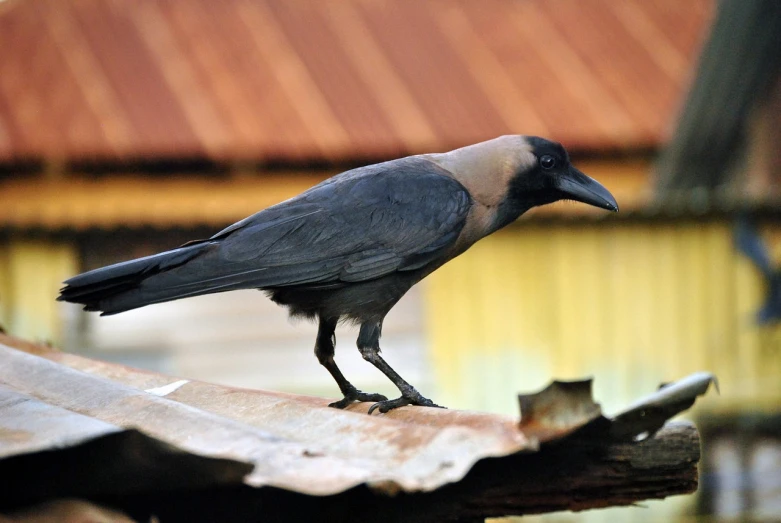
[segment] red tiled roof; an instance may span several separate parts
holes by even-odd
[[[574,149],[651,147],[666,137],[714,9],[714,0],[531,0],[431,1],[347,0],[333,3],[311,0],[140,1],[120,0],[11,0],[0,4],[0,160],[43,157],[56,159],[208,156],[291,161],[378,157],[449,148],[508,133],[538,134],[558,139]]]

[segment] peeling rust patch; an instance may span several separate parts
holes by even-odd
[[[518,396],[521,414],[520,429],[527,434],[532,434],[540,441],[545,441],[566,435],[601,416],[601,407],[592,399],[592,379],[575,381],[555,381],[539,392]]]

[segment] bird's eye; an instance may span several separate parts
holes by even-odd
[[[542,168],[548,170],[553,168],[556,164],[556,160],[553,156],[549,155],[543,155],[540,159],[540,164]]]

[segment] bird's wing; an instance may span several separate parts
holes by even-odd
[[[290,200],[262,211],[222,231],[206,242],[214,244],[209,253],[196,259],[170,274],[182,286],[206,285],[225,288],[248,287],[268,288],[328,282],[356,282],[374,279],[393,272],[418,269],[440,258],[455,242],[465,222],[471,203],[468,191],[439,167],[425,159],[409,158],[354,170],[331,179]]]
[[[753,224],[752,224],[745,218],[740,218],[736,223],[734,233],[735,244],[739,251],[748,257],[759,269],[767,278],[771,278],[773,274],[772,264],[769,253],[761,237]]]

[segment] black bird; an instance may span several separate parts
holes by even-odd
[[[734,231],[734,239],[736,248],[751,260],[764,277],[767,287],[764,303],[756,313],[756,322],[760,325],[767,325],[781,322],[781,267],[774,269],[769,252],[754,224],[747,217],[742,217],[737,220]]]
[[[423,154],[354,169],[335,176],[290,199],[237,222],[208,239],[193,241],[170,251],[93,270],[67,280],[58,300],[84,304],[87,311],[101,311],[104,316],[180,298],[239,289],[263,289],[274,302],[288,307],[291,315],[319,320],[314,354],[336,381],[345,398],[330,405],[340,409],[355,401],[375,402],[369,410],[384,412],[405,405],[436,406],[397,374],[380,355],[379,342],[384,316],[413,285],[482,238],[511,223],[530,208],[564,199],[574,200],[617,212],[617,202],[602,185],[573,167],[562,145],[537,137],[510,135],[440,154]],[[401,395],[397,400],[359,391],[344,377],[334,360],[335,328],[340,320],[360,325],[357,345],[363,357],[381,371],[399,388]]]

